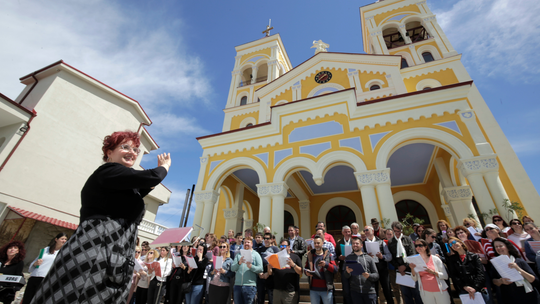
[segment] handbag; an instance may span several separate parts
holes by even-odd
[[[191,292],[192,290],[192,282],[185,282],[187,283],[182,283],[181,288],[182,293],[186,294]]]

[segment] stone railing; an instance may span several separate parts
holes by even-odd
[[[138,228],[139,230],[154,234],[154,235],[158,236],[159,235],[169,227],[166,227],[153,222],[143,219]]]

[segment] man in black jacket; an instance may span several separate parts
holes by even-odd
[[[349,281],[350,287],[350,297],[354,303],[367,304],[377,304],[376,283],[380,277],[373,259],[368,255],[363,253],[361,239],[357,237],[353,237],[352,242],[353,253],[349,254],[346,258],[346,263],[344,275]],[[354,263],[358,263],[363,267],[364,272],[360,274],[354,274],[353,269],[349,267],[348,260]]]
[[[289,226],[288,229],[289,238],[290,246],[290,250],[301,258],[302,258],[307,251],[306,248],[306,244],[304,239],[297,234],[297,227],[293,226]]]
[[[409,275],[411,270],[407,261],[407,257],[416,254],[416,253],[413,241],[402,233],[403,227],[401,223],[396,221],[391,224],[395,236],[389,241],[388,247],[392,255],[392,264],[398,273],[397,276],[406,274]],[[405,304],[423,304],[421,297],[417,288],[400,285],[402,296]]]
[[[390,287],[388,267],[387,263],[392,260],[392,255],[389,250],[385,242],[374,235],[374,228],[371,226],[365,226],[364,231],[366,238],[364,244],[364,248],[367,253],[374,259],[377,270],[379,274],[379,280],[375,284],[375,288],[377,292],[377,297],[379,293],[378,287],[380,282],[387,304],[394,304],[392,293]],[[379,252],[375,254],[371,254],[368,250],[368,243],[377,243]]]
[[[342,246],[352,246],[352,239],[351,236],[352,236],[351,227],[346,225],[342,227],[342,233],[343,237],[337,242],[335,250],[338,263],[339,267],[339,272],[341,275],[342,285],[344,296],[343,301],[344,299],[344,304],[353,304],[351,297],[350,299],[349,281],[344,274],[344,261],[347,255],[343,252],[341,244]],[[353,248],[351,247],[351,252]]]

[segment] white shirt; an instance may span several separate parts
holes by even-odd
[[[43,262],[37,269],[33,264],[37,261],[39,256],[32,262],[30,266],[28,271],[31,272],[31,277],[45,277],[49,271],[59,251],[60,250],[56,250],[52,255],[49,251],[49,247],[46,247],[42,258]]]

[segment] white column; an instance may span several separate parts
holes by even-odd
[[[475,219],[479,222],[479,218],[476,212],[472,203],[472,192],[470,186],[459,186],[455,187],[447,187],[443,188],[442,193],[444,199],[451,208],[456,218],[457,225],[461,225],[463,219],[469,217],[469,214],[472,214]]]
[[[257,83],[256,82],[258,68],[254,66],[253,68],[252,66],[252,75],[251,84]]]
[[[310,201],[308,200],[302,200],[304,201],[299,201],[299,204],[301,216],[300,221],[301,223],[300,228],[300,232],[301,236],[305,239],[308,239],[312,236],[311,232],[310,211]]]
[[[465,160],[460,160],[458,167],[469,182],[474,196],[479,208],[482,213],[489,213],[489,211],[495,208],[491,195],[484,181],[483,175],[484,171],[484,167],[481,162],[481,157],[474,157],[476,158]]]
[[[193,221],[193,235],[195,236],[199,236],[201,232],[199,227],[195,226],[196,225],[197,225],[202,227],[202,217],[204,206],[204,202],[195,200],[196,205],[195,208],[195,213]]]
[[[441,208],[442,208],[447,218],[448,219],[451,226],[454,227],[456,226],[456,223],[453,216],[452,211],[450,207],[450,205],[446,204],[445,205],[443,201],[443,204],[441,204]]]
[[[515,212],[508,210],[504,207],[504,202],[507,201],[510,203],[508,196],[501,182],[497,171],[492,171],[484,173],[484,178],[491,194],[499,211],[501,216],[506,219],[507,222],[514,218],[518,218]]]
[[[406,26],[404,25],[400,25],[398,29],[400,33],[404,40],[405,44],[411,44],[412,42],[410,38],[406,35],[407,31],[406,30]]]
[[[364,212],[365,219],[365,223],[370,223],[371,218],[376,218],[381,222],[381,217],[379,212],[379,208],[375,191],[375,186],[371,185],[365,185],[360,187],[360,192],[362,197]]]
[[[259,213],[258,222],[266,226],[266,225],[270,226],[271,222],[272,199],[270,191],[267,185],[271,184],[257,184],[257,189],[259,200]]]
[[[204,230],[198,232],[199,237],[210,231],[212,218],[213,214],[214,205],[217,201],[219,197],[219,192],[212,190],[205,191],[201,191],[196,193],[196,199],[198,209],[203,209],[202,210],[202,217],[200,221],[200,225]],[[196,212],[201,212],[198,210],[196,210]],[[204,204],[200,204],[201,201]],[[203,208],[199,208],[203,206]]]
[[[284,200],[287,195],[288,186],[284,183],[279,183],[282,184],[280,187],[272,187],[276,192],[272,191],[272,224],[271,226],[272,232],[277,232],[276,238],[278,242],[284,235]]]
[[[362,187],[367,186],[374,186],[378,197],[378,206],[380,209],[382,214],[379,216],[372,216],[379,218],[380,222],[384,222],[383,219],[388,219],[392,222],[398,220],[397,214],[391,190],[390,173],[390,168],[379,170],[375,170],[364,172],[356,172],[354,173],[363,198],[365,194]],[[370,205],[368,201],[372,200],[373,195],[367,190],[367,196],[372,198],[367,198],[368,206],[366,207],[366,201],[364,201],[364,210],[366,222],[369,222],[370,218],[365,208],[372,208],[375,206]],[[369,214],[375,213],[372,209]],[[378,207],[376,212],[378,214]]]

